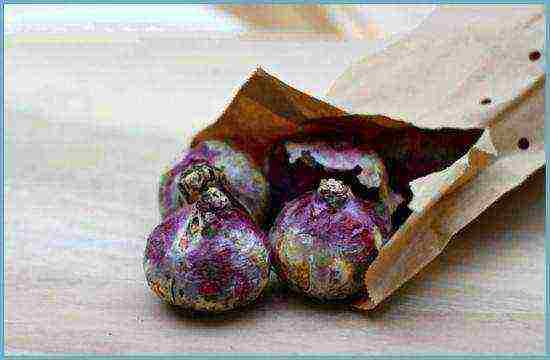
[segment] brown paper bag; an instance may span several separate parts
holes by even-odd
[[[527,177],[544,164],[543,135],[543,81],[537,82],[521,101],[490,122],[484,131],[477,129],[423,129],[379,115],[352,115],[290,87],[260,68],[249,78],[217,121],[197,134],[193,140],[192,145],[205,140],[215,139],[229,141],[236,147],[248,153],[259,167],[263,167],[267,152],[279,141],[305,134],[340,133],[352,132],[364,142],[369,143],[387,159],[395,154],[391,149],[407,147],[407,143],[388,146],[385,139],[414,137],[433,145],[426,156],[440,149],[450,156],[435,164],[430,173],[400,174],[389,170],[390,176],[398,176],[406,183],[413,180],[413,200],[409,206],[413,212],[380,253],[365,275],[365,285],[368,295],[354,305],[360,309],[370,309],[377,305],[438,255],[454,235],[506,192],[521,184]],[[519,138],[529,141],[528,149],[518,149]]]
[[[487,129],[485,135],[465,157],[445,171],[413,182],[415,197],[409,206],[416,212],[395,236],[396,243],[381,256],[371,268],[365,279],[371,299],[359,306],[369,308],[377,304],[438,254],[451,237],[505,193],[522,183],[526,178],[545,163],[544,144],[544,87],[545,77],[543,52],[545,37],[544,7],[540,5],[482,6],[440,6],[427,20],[405,39],[394,44],[378,54],[362,60],[351,66],[333,85],[328,94],[329,99],[353,112],[380,112],[422,127],[450,126],[458,128],[482,127]]]
[[[226,139],[251,155],[257,165],[262,166],[268,151],[278,141],[299,135],[351,133],[372,146],[390,166],[389,172],[397,186],[403,188],[411,184],[412,200],[408,205],[412,212],[366,272],[364,280],[367,295],[353,305],[364,310],[373,308],[440,254],[452,237],[503,195],[519,185],[545,164],[544,141],[544,91],[545,75],[541,57],[544,41],[544,15],[542,6],[525,6],[440,6],[425,23],[403,40],[394,44],[384,51],[353,66],[336,82],[328,94],[331,99],[356,113],[377,113],[386,115],[352,115],[290,87],[261,69],[257,70],[243,86],[217,122],[201,132],[194,138],[194,143],[209,139]],[[406,168],[402,153],[412,153],[431,164],[429,169]],[[429,151],[424,149],[417,144],[428,144]]]

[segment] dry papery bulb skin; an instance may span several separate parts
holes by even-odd
[[[266,236],[249,215],[219,188],[209,187],[200,194],[194,203],[186,204],[163,220],[152,232],[148,238],[144,256],[143,265],[147,282],[151,290],[165,302],[199,313],[220,313],[247,305],[259,297],[268,283],[270,268]]]
[[[302,295],[324,301],[347,299],[363,291],[363,275],[387,240],[384,230],[389,219],[381,217],[377,212],[373,203],[355,196],[349,186],[338,180],[330,178],[321,180],[317,189],[306,193],[288,202],[283,208],[276,220],[269,234],[270,249],[274,267],[280,279]]]
[[[221,188],[225,193],[243,206],[257,223],[261,225],[265,222],[270,200],[269,186],[265,177],[262,173],[252,162],[249,156],[225,142],[214,140],[202,142],[191,148],[185,150],[161,176],[159,188],[159,209],[162,217],[165,218],[186,204],[190,204],[196,201],[202,191],[211,186]]]

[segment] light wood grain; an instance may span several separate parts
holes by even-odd
[[[340,53],[341,59],[327,52],[344,49],[342,44],[320,50],[320,46],[266,43],[252,50],[251,44],[179,42],[173,39],[163,44],[91,45],[51,44],[15,45],[7,50],[6,83],[5,275],[6,353],[86,353],[119,354],[191,352],[334,352],[375,353],[494,352],[541,353],[544,349],[544,173],[540,172],[514,192],[505,196],[452,240],[446,251],[372,313],[360,313],[345,308],[314,304],[287,292],[275,282],[260,302],[242,311],[213,318],[190,317],[163,304],[146,288],[141,262],[147,232],[159,221],[156,199],[157,182],[161,169],[180,151],[191,133],[217,115],[257,61],[269,59],[281,73],[274,73],[292,85],[319,95],[332,79],[357,55],[352,48]],[[321,63],[318,55],[326,52],[329,62]],[[295,52],[276,55],[282,47]]]

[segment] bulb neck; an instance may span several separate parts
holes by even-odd
[[[188,203],[193,203],[208,186],[216,181],[217,177],[215,168],[214,168],[206,163],[199,163],[191,166],[181,175],[178,184],[180,190]]]
[[[334,209],[338,209],[344,206],[351,197],[352,195],[349,187],[342,182],[335,179],[330,178],[321,180],[320,184],[317,190],[317,192],[322,200],[328,204],[330,208]]]

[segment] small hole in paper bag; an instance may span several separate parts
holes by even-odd
[[[534,61],[532,62],[539,60],[541,56],[541,53],[538,51],[533,51],[529,53],[529,57],[530,61]]]
[[[528,139],[523,137],[519,139],[517,144],[518,148],[522,150],[526,150],[528,149],[530,144],[529,143]]]
[[[491,104],[492,100],[489,98],[483,98],[480,102],[481,105],[487,105]]]

